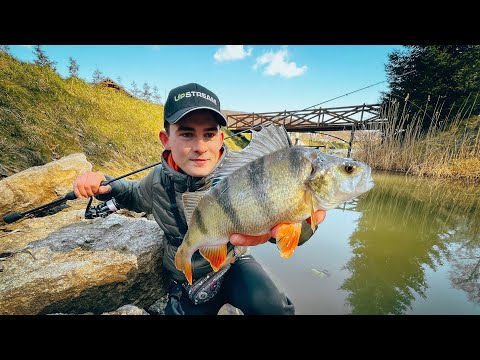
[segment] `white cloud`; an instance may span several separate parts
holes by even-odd
[[[307,65],[298,68],[295,62],[287,62],[288,52],[287,46],[276,52],[270,51],[256,58],[256,63],[253,65],[254,71],[263,65],[265,66],[263,73],[267,75],[273,76],[278,75],[287,78],[289,78],[302,75],[307,69]]]
[[[224,47],[217,50],[214,55],[214,59],[218,62],[240,60],[252,54],[253,48],[244,49],[244,45],[225,45]]]
[[[33,46],[31,45],[18,45],[21,47],[31,48]]]

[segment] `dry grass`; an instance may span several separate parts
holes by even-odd
[[[162,149],[158,134],[163,127],[163,106],[129,97],[122,93],[95,86],[79,79],[63,79],[51,69],[20,61],[0,53],[0,164],[9,171],[14,173],[36,165],[42,165],[55,159],[74,153],[83,152],[93,165],[94,170],[103,171],[114,176],[139,168],[159,160]]]
[[[159,139],[159,132],[163,127],[163,106],[128,96],[121,92],[113,91],[107,88],[93,85],[77,78],[64,79],[51,69],[20,61],[0,52],[0,165],[12,174],[34,166],[40,165],[73,153],[84,153],[93,166],[93,170],[98,171],[114,176],[118,176],[159,161],[163,147]],[[231,150],[240,150],[248,142],[244,137],[237,137],[225,141]],[[127,178],[136,179],[146,176],[144,171]],[[225,137],[233,134],[225,129]]]
[[[424,117],[429,115],[420,110],[414,112],[406,106],[401,106],[398,101],[393,101],[383,108],[383,116],[389,120],[377,129],[364,132],[355,137],[355,158],[371,165],[374,169],[403,172],[411,175],[459,179],[475,182],[480,180],[480,116],[472,116],[471,110],[474,106],[468,108],[464,107],[448,122],[448,118],[440,120],[435,115],[431,117],[430,128],[425,132],[421,132],[421,125]],[[404,132],[397,132],[398,128],[405,128]]]
[[[163,148],[158,137],[159,132],[163,127],[163,106],[144,101],[139,99],[131,98],[121,93],[104,88],[92,86],[76,80],[68,80],[70,84],[69,91],[73,96],[81,98],[97,110],[82,119],[82,129],[88,129],[82,143],[89,159],[91,158],[94,165],[94,169],[114,175],[119,175],[129,170],[139,168],[158,161]],[[139,173],[137,177],[144,177],[145,173]]]

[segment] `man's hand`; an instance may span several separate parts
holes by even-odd
[[[73,185],[75,194],[78,198],[89,197],[110,192],[112,188],[110,185],[100,186],[101,181],[106,181],[105,176],[99,172],[87,172],[77,177]]]
[[[240,234],[232,234],[229,239],[232,244],[236,246],[254,246],[265,243],[271,238],[275,238],[277,234],[278,230],[278,226],[274,226],[270,231],[270,233],[262,235],[257,236],[253,236]],[[326,215],[326,211],[322,210],[315,211],[315,223],[318,225],[324,221]],[[310,218],[306,220],[310,223]]]

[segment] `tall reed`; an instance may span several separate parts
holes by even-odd
[[[480,181],[480,115],[471,113],[478,98],[478,94],[473,97],[473,102],[468,98],[463,101],[456,114],[452,116],[452,107],[444,118],[440,119],[443,106],[438,99],[433,109],[428,113],[426,104],[423,108],[414,107],[408,100],[404,101],[392,100],[382,106],[380,118],[386,121],[356,133],[354,157],[369,164],[375,169],[401,172],[414,175],[464,179],[468,181]],[[429,123],[428,129],[422,131],[422,124]]]

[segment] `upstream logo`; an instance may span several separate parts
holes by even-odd
[[[201,97],[206,99],[217,105],[217,103],[216,99],[202,92],[196,91],[188,91],[188,92],[177,94],[174,98],[175,101],[179,101],[184,98],[187,98],[195,96]]]

